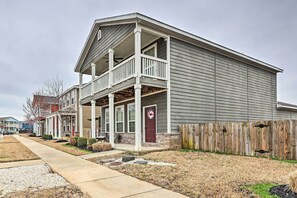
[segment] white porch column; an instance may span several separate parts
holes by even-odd
[[[91,95],[93,96],[95,92],[94,82],[95,78],[96,70],[96,64],[92,63],[91,64],[92,77],[91,86]]]
[[[70,116],[70,132],[72,136],[73,128],[73,124],[72,120],[73,116]]]
[[[81,72],[79,75],[79,136],[82,137],[83,137],[83,108],[81,104],[82,92],[81,90],[83,81],[83,75]]]
[[[45,121],[45,134],[49,134],[48,131],[49,127],[48,126],[48,118],[46,118]]]
[[[96,134],[95,136],[96,132],[96,102],[97,101],[93,100],[91,102],[91,137],[94,138],[95,138]]]
[[[114,144],[114,119],[115,121],[114,116],[114,94],[109,94],[109,141],[113,148]]]
[[[110,88],[112,86],[113,82],[113,74],[112,70],[114,66],[114,51],[113,49],[109,49],[108,51],[109,55],[109,83],[108,88]]]
[[[141,85],[140,83],[141,71],[141,29],[142,28],[136,27],[134,31],[135,37],[135,66],[136,84],[134,85],[135,93],[135,149],[136,151],[140,151],[141,149],[141,118],[142,117],[141,112]]]
[[[58,118],[58,138],[62,138],[61,137],[62,129],[61,131],[62,125],[62,119],[60,115],[56,118]]]

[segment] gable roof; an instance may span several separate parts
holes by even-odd
[[[282,110],[284,110],[297,111],[297,105],[292,104],[279,101],[277,103],[277,109]]]
[[[222,55],[227,56],[257,67],[274,72],[283,72],[283,70],[277,67],[256,59],[233,50],[190,33],[172,26],[149,17],[139,13],[133,13],[111,17],[99,19],[95,20],[83,48],[78,60],[75,66],[74,71],[79,73],[81,68],[84,60],[100,26],[105,25],[125,24],[130,23],[138,23],[142,25],[150,27],[153,29],[158,30],[178,39],[180,39],[206,49]]]
[[[20,122],[18,120],[13,117],[0,117],[0,121],[13,121],[11,120],[18,122]]]

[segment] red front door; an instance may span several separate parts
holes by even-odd
[[[151,106],[149,107],[145,107],[145,142],[150,142],[155,143],[156,141],[156,106]]]

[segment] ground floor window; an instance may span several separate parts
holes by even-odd
[[[124,132],[124,105],[120,106],[117,106],[115,109],[115,116],[116,132]]]
[[[129,104],[128,104],[127,108],[128,108],[128,132],[135,132],[135,104],[133,103]]]
[[[105,132],[109,132],[109,109],[107,109],[109,108],[105,109]]]

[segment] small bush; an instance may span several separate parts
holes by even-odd
[[[32,133],[27,136],[31,137],[36,137],[36,133]]]
[[[43,139],[48,140],[52,140],[52,138],[53,140],[52,135],[45,134],[41,137],[43,137]]]
[[[297,191],[297,172],[294,172],[290,174],[289,181],[289,186],[292,191],[296,193]]]
[[[88,139],[88,145],[91,145],[97,142],[96,138],[92,138]]]
[[[82,137],[78,137],[77,141],[77,145],[78,147],[87,146],[87,138]]]
[[[93,144],[92,143],[92,147],[93,151],[105,151],[112,150],[112,147],[110,143],[102,142],[98,142]]]
[[[77,145],[77,138],[72,137],[71,139],[70,137],[69,143],[70,145],[75,146]]]

